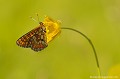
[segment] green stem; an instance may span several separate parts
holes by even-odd
[[[71,28],[62,27],[61,29],[66,29],[74,31],[80,34],[87,39],[90,44],[92,47],[95,57],[98,69],[99,76],[101,76],[101,73],[99,63],[96,51],[94,46],[92,42],[86,35],[79,31],[75,29]]]

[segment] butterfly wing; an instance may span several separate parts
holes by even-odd
[[[21,37],[16,41],[17,45],[21,47],[29,48],[29,46],[32,50],[36,51],[39,51],[43,49],[49,45],[47,45],[46,34],[46,29],[43,24],[44,23],[40,23],[40,26],[32,30]]]
[[[35,51],[40,51],[46,47],[48,46],[46,39],[46,36],[44,34],[40,33],[41,34],[36,34],[30,39],[31,43],[31,49]]]
[[[21,37],[16,41],[16,43],[18,46],[27,48],[31,46],[30,38],[35,34],[31,31]]]

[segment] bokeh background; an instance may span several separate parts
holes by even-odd
[[[72,31],[66,30],[62,30],[61,34],[51,42],[50,42],[48,47],[42,51],[38,52],[34,52],[33,50],[29,49],[22,48],[16,45],[16,40],[23,35],[39,25],[38,23],[30,19],[29,16],[31,16],[36,19],[37,19],[36,13],[40,14],[39,15],[40,21],[43,21],[45,15],[47,15],[55,19],[56,20],[61,20],[61,27],[68,27],[76,29],[82,32],[88,36],[92,41],[95,47],[97,52],[101,70],[102,75],[107,76],[118,76],[119,78],[117,79],[120,79],[120,45],[120,0],[0,0],[0,79],[90,79],[90,76],[97,76],[98,74],[96,63],[92,48],[91,47],[87,40],[79,34]]]

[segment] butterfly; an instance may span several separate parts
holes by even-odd
[[[46,33],[46,29],[43,23],[42,22],[38,23],[40,24],[38,27],[32,30],[21,37],[16,41],[16,44],[21,47],[27,48],[31,48],[33,50],[37,52],[42,50],[48,46],[47,41]]]

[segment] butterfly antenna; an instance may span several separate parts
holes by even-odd
[[[30,16],[30,18],[34,21],[38,23],[34,18]]]
[[[36,13],[38,21],[39,25],[40,24],[39,17],[38,13]]]

